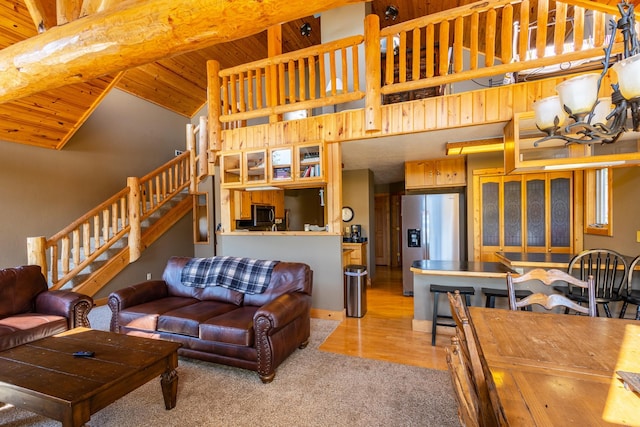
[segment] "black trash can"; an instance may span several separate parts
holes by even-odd
[[[363,317],[367,311],[366,294],[367,273],[366,266],[360,265],[348,265],[345,269],[345,297],[346,315],[349,317]]]

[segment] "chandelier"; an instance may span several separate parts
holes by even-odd
[[[534,102],[536,126],[548,135],[534,143],[535,148],[539,143],[549,140],[563,140],[566,144],[612,144],[627,130],[627,118],[631,118],[633,131],[640,131],[640,44],[636,33],[634,7],[625,2],[618,4],[621,17],[617,22],[610,20],[611,36],[602,61],[604,68],[601,74],[593,73],[584,74],[567,80],[559,84],[556,88],[558,95],[545,98]],[[618,78],[618,84],[612,84],[612,93],[611,97],[597,99],[602,79],[608,72],[612,48],[615,42],[616,29],[621,31],[624,45],[623,58],[611,66]]]

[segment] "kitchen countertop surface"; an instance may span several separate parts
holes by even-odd
[[[539,253],[515,252],[496,252],[496,256],[508,267],[512,268],[519,267],[528,267],[551,268],[566,269],[574,255],[567,253],[551,253],[543,252]]]
[[[484,262],[452,261],[422,260],[417,260],[412,263],[411,267],[411,271],[417,274],[427,274],[447,276],[487,277],[504,278],[508,272],[517,273],[502,263],[498,262]]]

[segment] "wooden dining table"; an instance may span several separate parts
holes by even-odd
[[[511,426],[561,426],[640,425],[640,394],[625,388],[616,371],[640,372],[640,321],[523,311],[516,311],[478,307],[469,307],[471,321],[479,339],[479,344],[495,381],[500,401]]]

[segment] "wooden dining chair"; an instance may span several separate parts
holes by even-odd
[[[629,264],[627,279],[627,286],[620,291],[620,297],[623,302],[623,304],[621,308],[619,317],[624,318],[628,305],[632,304],[636,305],[636,311],[635,320],[640,320],[640,289],[632,289],[632,283],[634,274],[634,271],[640,262],[640,254]]]
[[[596,316],[596,305],[593,276],[589,276],[585,282],[560,270],[554,269],[546,270],[537,268],[517,277],[513,277],[512,273],[507,273],[507,287],[509,295],[509,305],[511,310],[518,310],[524,307],[535,305],[541,306],[548,310],[558,307],[562,307],[594,317]],[[520,284],[531,281],[537,281],[549,286],[560,281],[564,282],[569,286],[582,289],[586,291],[585,298],[588,306],[583,306],[564,295],[556,293],[548,294],[537,292],[525,298],[518,300],[516,297],[516,284]]]
[[[459,344],[459,348],[467,367],[470,371],[475,393],[477,397],[478,406],[479,425],[483,427],[500,427],[508,425],[505,413],[499,398],[494,380],[483,354],[478,344],[477,336],[470,317],[468,313],[468,309],[460,292],[456,290],[453,294],[448,292],[448,296],[452,317],[456,325],[456,337]]]
[[[572,258],[566,272],[584,282],[589,276],[593,276],[595,289],[596,313],[598,313],[598,305],[602,305],[607,317],[612,317],[609,306],[610,302],[621,300],[621,292],[627,283],[628,263],[623,255],[613,250],[607,249],[589,249],[579,253]],[[554,288],[572,300],[579,303],[587,303],[587,294],[584,288],[574,286],[570,284],[554,286]]]
[[[445,348],[446,354],[446,359],[456,400],[458,405],[458,415],[461,425],[467,427],[480,427],[479,403],[468,362],[461,348],[458,336],[451,336],[451,346]]]

